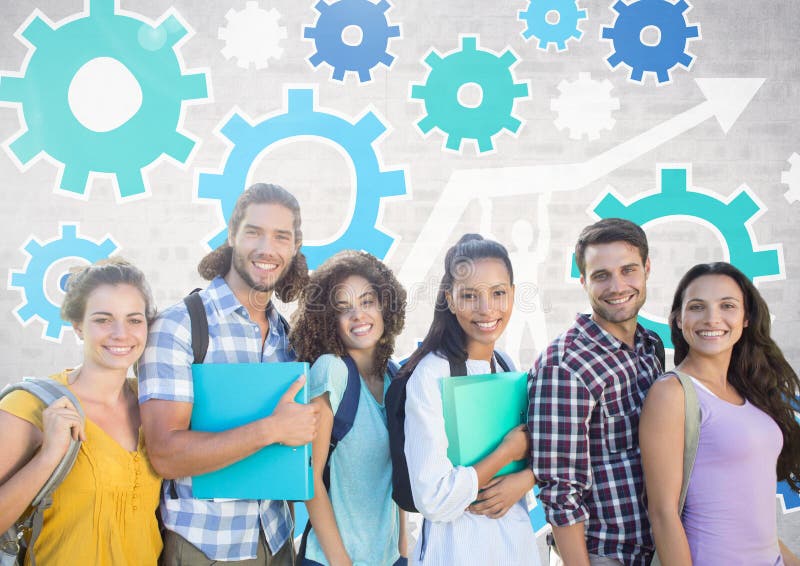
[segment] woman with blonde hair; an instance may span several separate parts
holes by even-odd
[[[72,566],[76,564],[148,566],[156,564],[162,545],[156,516],[161,482],[148,462],[140,427],[136,380],[127,376],[146,346],[148,324],[156,312],[143,272],[124,260],[113,258],[76,271],[69,277],[61,314],[83,341],[83,360],[79,366],[50,376],[68,388],[78,400],[86,417],[82,421],[74,405],[64,396],[46,407],[34,395],[16,390],[0,401],[0,429],[3,435],[3,448],[0,452],[0,532],[5,531],[22,516],[65,454],[72,438],[83,441],[73,468],[53,493],[52,506],[44,511],[42,529],[24,563],[30,564],[32,552],[37,563],[49,566]]]

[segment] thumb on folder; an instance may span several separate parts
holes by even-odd
[[[318,418],[319,408],[313,404],[301,404],[293,401],[306,382],[306,378],[303,374],[291,385],[281,397],[271,417],[276,431],[276,442],[290,446],[298,446],[311,442],[315,436],[318,428]]]

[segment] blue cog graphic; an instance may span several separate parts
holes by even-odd
[[[530,0],[527,10],[519,12],[519,20],[527,22],[527,29],[521,33],[526,40],[533,37],[539,40],[538,48],[546,51],[550,44],[555,44],[558,51],[567,49],[566,42],[570,39],[580,40],[583,33],[578,27],[579,21],[587,18],[587,11],[579,8],[576,0]],[[558,13],[558,23],[549,23],[547,16],[552,12]]]
[[[696,25],[689,25],[684,15],[691,7],[686,0],[680,0],[674,4],[668,0],[639,0],[627,5],[623,0],[618,0],[612,7],[618,14],[613,27],[602,27],[602,38],[612,41],[614,52],[606,59],[611,68],[616,68],[621,62],[630,67],[630,79],[637,82],[643,82],[643,73],[648,72],[655,73],[658,83],[670,82],[670,70],[678,64],[689,70],[694,58],[687,50],[688,40],[700,38],[700,27]],[[641,35],[643,29],[653,27],[658,28],[659,38],[658,43],[652,44],[643,43]]]
[[[436,127],[447,135],[446,149],[460,151],[462,139],[474,139],[477,143],[478,151],[483,153],[494,149],[492,137],[504,129],[515,134],[523,122],[512,115],[516,98],[526,98],[530,95],[527,82],[517,83],[511,69],[518,61],[511,48],[499,55],[477,47],[478,38],[474,36],[462,36],[460,49],[441,57],[433,48],[426,57],[424,62],[431,68],[424,85],[412,84],[411,98],[422,100],[427,114],[417,124],[424,135]],[[463,106],[458,99],[460,87],[472,84],[479,85],[481,92],[481,102],[475,107]]]
[[[395,239],[377,227],[381,198],[406,195],[404,170],[382,171],[372,144],[382,135],[386,128],[374,113],[368,112],[354,124],[335,115],[315,110],[315,91],[311,89],[288,89],[288,111],[252,125],[241,115],[235,113],[221,129],[221,133],[234,144],[221,174],[204,173],[199,176],[198,197],[219,200],[225,219],[230,217],[236,201],[246,184],[249,169],[259,154],[276,142],[295,137],[311,136],[329,140],[340,146],[352,158],[356,180],[356,199],[351,221],[342,235],[335,241],[326,244],[302,246],[310,268],[314,269],[332,254],[345,249],[358,249],[366,251],[381,259],[385,257]],[[209,245],[214,248],[224,243],[227,237],[227,227],[209,241]]]
[[[669,217],[688,217],[698,219],[715,228],[721,235],[728,249],[730,262],[753,280],[757,278],[782,275],[781,258],[777,249],[756,250],[756,245],[747,226],[763,210],[744,187],[727,203],[710,195],[689,190],[687,183],[687,168],[661,169],[659,191],[642,197],[626,204],[608,191],[602,199],[592,210],[598,218],[625,218],[643,227],[649,222]],[[672,349],[669,325],[640,315],[639,322],[645,327],[658,333],[667,348]],[[572,265],[572,277],[580,276],[573,254]]]
[[[790,488],[788,483],[785,481],[779,483],[777,490],[778,495],[782,500],[785,513],[792,512],[800,509],[800,494],[794,491]]]
[[[99,243],[77,236],[77,224],[63,224],[60,237],[42,245],[32,237],[23,249],[30,255],[24,271],[11,271],[9,288],[14,288],[22,290],[25,302],[16,310],[16,314],[24,324],[34,317],[39,317],[47,324],[43,334],[44,338],[60,341],[63,329],[70,325],[60,318],[60,305],[53,304],[45,294],[45,277],[49,268],[57,261],[67,258],[80,258],[91,263],[107,258],[117,249],[117,245],[109,238]],[[59,277],[59,283],[63,291],[63,273]]]
[[[390,68],[395,58],[387,52],[389,38],[400,37],[400,27],[396,25],[389,25],[385,13],[391,6],[387,0],[381,0],[377,5],[367,0],[341,0],[332,4],[320,0],[314,8],[320,13],[315,27],[304,27],[304,37],[313,40],[317,51],[308,60],[315,67],[326,61],[333,69],[332,78],[342,82],[347,71],[357,72],[361,84],[372,80],[371,69],[381,63]],[[361,42],[357,45],[349,45],[342,40],[342,31],[349,26],[357,26],[361,31]]]
[[[795,512],[800,510],[800,493],[793,491],[787,481],[778,482],[777,491],[777,495],[782,502],[782,506],[785,513]],[[794,404],[795,410],[800,409],[800,397],[797,397]],[[796,413],[796,419],[800,422],[800,414]]]
[[[206,79],[203,73],[184,75],[173,47],[189,32],[173,14],[155,27],[140,19],[115,13],[115,0],[88,0],[89,13],[56,27],[38,16],[34,17],[20,34],[34,49],[21,76],[2,75],[0,82],[0,100],[21,105],[27,130],[10,143],[10,149],[23,166],[42,152],[64,165],[59,188],[84,195],[91,171],[115,175],[120,198],[146,193],[141,170],[165,154],[180,162],[187,161],[195,142],[177,131],[183,100],[207,98]],[[137,80],[142,93],[141,106],[128,121],[109,131],[97,131],[87,128],[74,117],[68,102],[68,93],[74,77],[85,64],[103,58],[110,58],[122,64]]]

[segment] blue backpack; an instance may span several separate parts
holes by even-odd
[[[353,359],[346,355],[342,358],[348,370],[347,382],[343,396],[335,414],[331,434],[329,450],[323,473],[323,482],[326,489],[330,491],[330,466],[332,454],[340,441],[347,435],[352,428],[359,405],[361,382],[358,369]],[[305,557],[307,541],[312,526],[309,518],[302,536],[301,543],[297,556],[297,563],[301,564]],[[391,359],[388,366],[389,377],[393,380],[399,368]]]

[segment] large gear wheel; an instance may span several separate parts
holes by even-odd
[[[357,72],[360,83],[372,81],[371,70],[380,63],[390,68],[395,57],[387,52],[389,39],[401,36],[399,25],[390,25],[385,14],[392,7],[387,0],[381,0],[376,4],[368,0],[342,0],[329,4],[324,0],[320,0],[315,7],[319,14],[315,27],[304,27],[304,38],[313,40],[316,51],[308,60],[316,68],[324,61],[332,67],[332,79],[343,82],[346,71]],[[343,31],[350,26],[357,26],[361,32],[361,41],[356,45],[346,44],[342,37]]]
[[[280,13],[274,8],[267,10],[260,8],[257,1],[247,1],[244,9],[240,11],[230,10],[226,13],[227,26],[218,29],[218,38],[225,41],[225,46],[222,50],[223,56],[227,59],[236,58],[238,66],[246,69],[253,66],[257,69],[262,69],[268,67],[270,59],[280,59],[284,49],[279,45],[280,41],[287,38],[287,29],[279,24],[281,17]]]
[[[546,51],[552,43],[559,51],[567,50],[567,41],[572,39],[579,41],[584,33],[579,28],[579,21],[587,19],[587,11],[578,7],[577,0],[530,0],[527,10],[520,11],[518,15],[520,20],[527,23],[527,28],[521,33],[526,40],[532,37],[538,39],[538,49]],[[557,13],[557,21],[552,23],[547,15]]]
[[[516,83],[511,68],[517,63],[517,57],[510,48],[499,55],[487,50],[477,48],[477,36],[461,36],[461,50],[455,50],[442,57],[433,48],[423,61],[431,68],[426,83],[412,85],[411,98],[422,100],[427,114],[417,124],[423,134],[428,134],[435,126],[447,135],[446,149],[460,151],[462,139],[476,140],[479,153],[494,150],[492,137],[504,129],[515,134],[521,125],[521,120],[512,115],[515,99],[529,97],[528,82]],[[458,101],[460,87],[477,83],[481,90],[481,101],[476,107],[466,107]]]
[[[8,288],[22,290],[23,302],[14,313],[22,323],[26,324],[33,318],[38,318],[46,324],[42,337],[54,341],[61,341],[63,330],[70,325],[60,318],[60,305],[56,305],[49,299],[45,290],[46,279],[56,276],[62,284],[65,273],[49,273],[52,266],[58,262],[60,267],[66,267],[60,262],[71,257],[90,264],[108,257],[117,250],[117,246],[109,237],[99,243],[77,235],[77,224],[61,224],[59,237],[43,244],[31,237],[23,248],[29,257],[22,271],[10,270]]]
[[[165,154],[180,162],[187,161],[195,142],[179,132],[183,100],[207,98],[205,73],[182,74],[181,61],[173,48],[189,33],[175,13],[168,15],[156,26],[136,17],[115,13],[115,0],[87,0],[88,10],[56,26],[37,14],[18,33],[32,48],[20,74],[5,73],[0,79],[0,100],[20,105],[22,121],[28,128],[9,144],[10,150],[22,169],[41,152],[63,165],[59,187],[71,193],[84,194],[91,173],[114,174],[120,198],[147,193],[141,171]],[[73,114],[68,103],[68,93],[75,74],[90,61],[111,59],[123,65],[135,78],[141,90],[141,105],[134,115],[121,125],[109,131],[95,131],[84,126]]]
[[[406,195],[404,170],[382,171],[373,144],[385,132],[386,127],[374,113],[368,112],[355,122],[315,109],[316,95],[314,89],[289,89],[287,95],[287,109],[285,113],[274,115],[254,124],[247,118],[234,113],[219,131],[233,145],[221,174],[204,173],[199,176],[198,197],[219,201],[225,219],[230,217],[237,199],[246,185],[248,172],[258,155],[277,142],[291,138],[314,137],[328,140],[340,146],[353,162],[356,182],[355,204],[349,224],[339,238],[327,244],[302,246],[310,268],[314,269],[332,254],[345,249],[362,249],[383,260],[394,242],[394,238],[377,227],[382,198]],[[224,243],[227,237],[227,227],[209,241],[210,247],[216,247]]]
[[[800,155],[793,153],[788,160],[791,166],[789,170],[782,172],[781,178],[781,182],[789,186],[785,193],[785,197],[788,202],[792,203],[800,201]]]
[[[668,0],[638,0],[628,4],[619,0],[611,7],[618,13],[613,27],[603,27],[601,38],[612,41],[613,51],[606,61],[613,70],[622,62],[630,68],[629,78],[633,81],[643,83],[645,73],[655,73],[659,85],[671,81],[670,70],[678,64],[689,70],[695,58],[687,51],[688,41],[700,38],[700,25],[690,25],[683,14],[692,8],[686,0],[679,0],[675,4]],[[657,28],[658,40],[648,44],[643,41],[642,32],[648,28]]]
[[[612,83],[608,80],[598,81],[592,80],[589,73],[580,72],[576,81],[562,80],[558,86],[560,96],[551,100],[551,110],[556,111],[558,115],[554,125],[560,130],[569,129],[571,139],[581,139],[584,135],[590,140],[595,140],[599,138],[601,130],[611,130],[616,122],[610,112],[620,109],[620,103],[618,98],[611,97]]]
[[[743,185],[727,202],[706,191],[690,190],[686,183],[691,168],[682,168],[663,168],[660,172],[660,186],[657,192],[650,193],[626,203],[609,190],[592,210],[598,218],[625,218],[643,227],[648,223],[669,217],[701,221],[704,225],[714,228],[725,242],[729,257],[728,261],[739,269],[752,280],[760,278],[776,278],[784,275],[780,249],[759,249],[750,225],[764,210],[749,189]],[[640,321],[642,325],[658,333],[667,348],[672,348],[669,325],[640,314]],[[572,277],[579,277],[578,270],[573,258]]]

